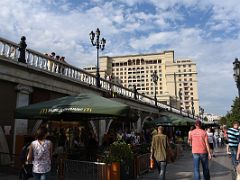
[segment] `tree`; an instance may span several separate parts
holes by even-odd
[[[219,121],[221,123],[219,124],[226,125],[228,120],[225,116],[224,116],[222,117],[221,117]]]
[[[233,100],[233,105],[231,107],[231,111],[230,111],[225,115],[226,121],[227,119],[227,124],[229,127],[233,125],[231,124],[235,121],[240,121],[240,98],[236,97],[234,101]]]
[[[208,120],[209,119],[205,116],[203,120],[207,122]]]

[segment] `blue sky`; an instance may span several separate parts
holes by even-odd
[[[65,0],[0,0],[0,36],[18,43],[21,36],[26,35],[28,47],[44,53],[53,51],[60,55],[64,55],[69,63],[81,68],[87,66],[96,64],[96,52],[95,48],[91,46],[88,35],[90,31],[100,27],[102,37],[107,39],[106,49],[100,54],[111,56],[144,53],[154,53],[161,52],[165,50],[175,50],[175,59],[189,58],[197,63],[199,87],[199,97],[200,105],[205,108],[205,112],[213,113],[223,115],[229,110],[233,100],[237,93],[237,89],[233,77],[232,63],[235,57],[240,55],[239,43],[240,37],[240,5],[237,0],[220,0],[216,1],[206,0],[136,0]]]

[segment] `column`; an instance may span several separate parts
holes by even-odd
[[[100,120],[99,123],[99,135],[98,133],[99,141],[99,145],[101,146],[103,142],[103,138],[106,131],[106,120]]]
[[[21,85],[23,84],[19,84],[14,88],[16,88],[17,94],[16,104],[16,108],[29,105],[29,95],[33,92],[33,88],[29,86]],[[27,132],[28,126],[28,120],[26,119],[15,119],[14,122],[13,140],[13,153],[15,153],[16,143],[16,136],[19,135],[25,135],[29,132]]]

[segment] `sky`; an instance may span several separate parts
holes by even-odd
[[[167,0],[20,0],[0,0],[0,37],[19,43],[21,36],[26,36],[26,41],[30,49],[45,53],[49,53],[53,51],[60,56],[65,56],[68,63],[81,68],[96,64],[96,49],[91,44],[89,37],[89,33],[99,28],[101,32],[101,36],[107,40],[105,51],[100,52],[100,56],[113,56],[133,54],[158,53],[167,50],[174,50],[175,54],[175,59],[191,59],[197,63],[199,94],[199,100],[200,106],[204,108],[206,112],[220,115],[224,115],[231,109],[232,101],[237,95],[237,89],[233,77],[233,62],[236,57],[240,56],[239,41],[240,43],[240,4],[238,0]]]

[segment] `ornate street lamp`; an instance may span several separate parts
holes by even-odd
[[[238,91],[238,96],[240,99],[240,62],[237,57],[236,59],[235,57],[235,61],[233,63],[234,77],[235,81],[237,85]]]
[[[199,114],[201,119],[203,119],[204,110],[200,105],[199,107]]]
[[[194,120],[195,112],[194,105],[194,101],[192,97],[191,102],[192,108],[191,106],[193,118]]]
[[[152,75],[152,81],[154,82],[155,88],[154,101],[155,99],[155,106],[157,106],[157,100],[156,93],[156,89],[158,78],[157,71],[155,70]]]
[[[100,82],[99,66],[99,49],[103,51],[106,43],[106,41],[103,37],[100,41],[100,31],[98,27],[96,31],[95,34],[92,30],[89,35],[90,37],[91,42],[93,46],[96,46],[97,52],[97,60],[96,75],[96,85],[99,89],[101,87]]]

